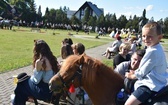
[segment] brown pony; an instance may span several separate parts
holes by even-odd
[[[50,81],[50,89],[53,91],[60,91],[60,89],[64,89],[64,90],[70,86],[72,84],[74,84],[75,87],[83,87],[84,89],[88,94],[94,105],[115,105],[115,101],[116,95],[124,85],[124,81],[121,76],[113,71],[112,68],[109,67],[104,64],[98,60],[95,59],[84,54],[80,56],[74,55],[69,56],[64,62],[60,70]]]

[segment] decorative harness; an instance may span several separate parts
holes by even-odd
[[[79,77],[78,78],[80,82],[81,85],[82,72],[82,65],[80,65],[78,69],[70,79],[71,80],[69,80],[66,82],[65,82],[60,74],[60,72],[57,73],[58,76],[62,83],[63,89],[64,87],[67,88],[68,86],[68,84],[74,81],[75,77]]]
[[[72,77],[66,82],[64,80],[60,74],[60,72],[57,73],[57,75],[61,81],[62,83],[62,88],[67,88],[70,86],[67,84],[72,83],[73,83],[74,79],[77,77],[80,83],[81,86],[82,71],[82,65],[79,66],[79,67]],[[68,93],[68,92],[63,89],[64,92],[72,102],[71,102],[67,100],[67,103],[68,101],[71,105],[75,105],[72,103],[75,103],[71,98]]]

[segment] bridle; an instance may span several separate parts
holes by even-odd
[[[60,72],[57,73],[57,75],[61,81],[62,82],[62,89],[63,91],[66,95],[67,97],[68,95],[68,97],[71,101],[71,102],[67,100],[66,101],[72,105],[74,105],[75,102],[72,100],[67,91],[63,89],[64,88],[68,88],[70,83],[73,83],[74,79],[77,77],[80,83],[81,86],[82,72],[82,65],[80,65],[77,70],[74,74],[69,80],[65,82],[61,75],[60,76]]]
[[[60,72],[57,73],[57,75],[61,81],[62,83],[62,88],[68,88],[69,87],[69,83],[73,83],[74,79],[77,77],[80,83],[81,86],[82,71],[82,65],[80,65],[77,70],[71,78],[66,82],[64,80],[60,74]]]

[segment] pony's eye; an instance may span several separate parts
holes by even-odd
[[[54,92],[61,93],[62,89],[62,87],[61,86],[57,86],[54,90]]]

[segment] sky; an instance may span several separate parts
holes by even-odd
[[[89,0],[94,4],[96,4],[98,8],[103,8],[104,10],[104,15],[109,14],[107,13],[113,14],[115,13],[118,19],[121,15],[125,15],[127,18],[128,20],[131,15],[132,17],[135,15],[140,17],[141,15],[142,17],[143,10],[146,9],[146,18],[150,19],[153,17],[155,21],[157,21],[161,19],[162,17],[163,21],[167,16],[168,18],[168,0]],[[35,0],[36,7],[38,10],[39,6],[40,5],[41,5],[41,9],[43,16],[44,14],[47,6],[50,9],[55,8],[53,9],[58,9],[61,7],[65,7],[63,6],[69,7],[70,10],[74,10],[76,11],[87,1],[83,0]]]

